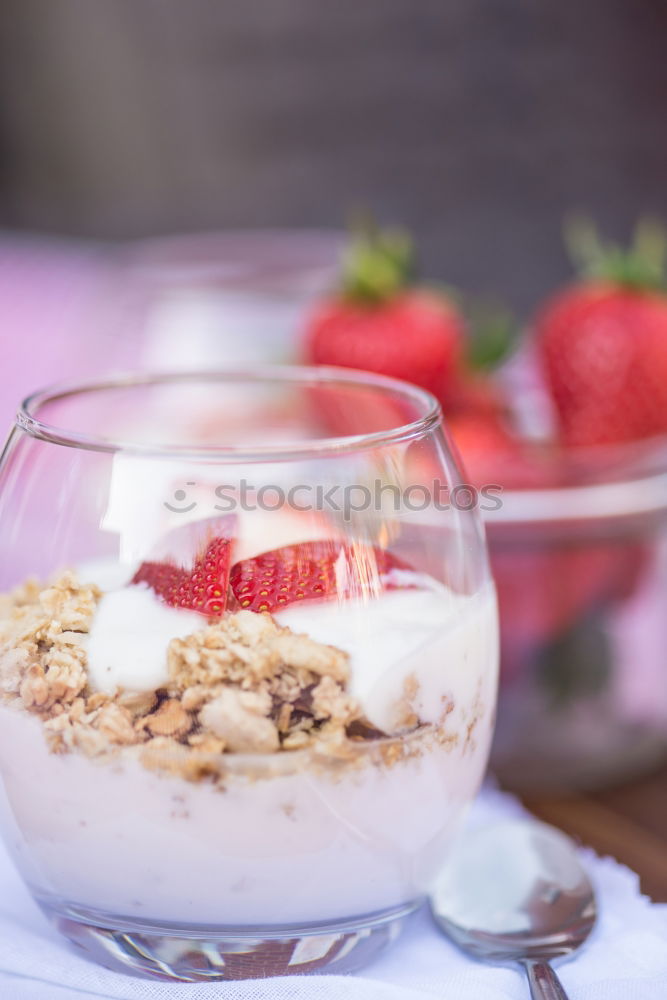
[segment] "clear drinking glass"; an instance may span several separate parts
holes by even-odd
[[[272,368],[224,373],[126,377],[61,387],[29,397],[18,414],[0,465],[0,546],[1,824],[6,844],[35,899],[55,926],[101,964],[135,974],[182,981],[230,979],[318,970],[349,971],[367,962],[420,903],[485,772],[495,706],[498,646],[495,597],[474,496],[462,486],[436,403],[427,393],[399,382],[349,371]]]
[[[346,242],[344,233],[338,231],[277,229],[215,232],[163,237],[128,244],[118,256],[122,286],[120,292],[118,354],[125,353],[127,364],[149,371],[157,365],[161,371],[195,371],[270,363],[288,364],[297,360],[298,349],[308,317],[315,305],[337,285],[341,256]]]

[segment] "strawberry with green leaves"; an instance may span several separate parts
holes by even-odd
[[[402,379],[433,392],[439,399],[453,381],[461,355],[464,336],[464,321],[455,303],[444,292],[416,284],[412,280],[414,257],[413,243],[403,231],[389,230],[385,231],[369,230],[353,239],[344,262],[341,289],[321,305],[310,319],[304,346],[305,359],[308,363],[352,368]]]
[[[590,226],[578,226],[571,241],[583,271],[580,280],[554,296],[544,307],[535,322],[535,331],[546,379],[555,405],[562,442],[569,446],[611,445],[645,439],[667,433],[667,289],[665,281],[665,234],[653,224],[639,224],[633,247],[629,250],[601,243]]]

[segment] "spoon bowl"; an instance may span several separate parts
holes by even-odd
[[[436,923],[461,948],[478,959],[490,962],[519,962],[527,968],[533,998],[565,998],[565,994],[548,962],[569,955],[581,946],[592,930],[597,915],[593,887],[579,861],[574,844],[561,832],[542,823],[524,820],[509,820],[472,831],[464,839],[437,881],[431,897],[431,907]]]

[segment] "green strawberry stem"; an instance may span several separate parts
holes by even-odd
[[[515,319],[507,309],[500,305],[485,303],[474,303],[468,310],[468,322],[469,334],[467,352],[468,367],[477,372],[488,372],[498,367],[510,354],[518,341],[518,327]]]
[[[362,306],[375,307],[388,302],[400,292],[415,285],[415,253],[414,244],[409,234],[401,228],[379,228],[372,218],[363,216],[351,224],[352,237],[344,255],[342,265],[342,295],[348,301]],[[513,317],[504,307],[480,302],[469,309],[469,332],[467,362],[470,370],[480,372],[492,370],[507,357],[517,340],[517,326]],[[463,308],[460,297],[453,289],[430,282],[418,286],[424,291]]]
[[[414,275],[415,252],[413,243],[409,235],[401,229],[380,229],[370,221],[366,221],[353,227],[353,237],[343,259],[342,276],[342,291],[345,298],[359,304],[376,305],[388,301],[411,283]]]
[[[666,265],[667,259],[667,233],[658,221],[645,218],[638,222],[631,245],[627,248],[600,238],[595,226],[589,219],[574,217],[566,222],[564,234],[570,257],[582,276],[592,280],[603,280],[635,290],[665,290],[667,283]]]

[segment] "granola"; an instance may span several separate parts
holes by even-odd
[[[32,580],[0,598],[0,699],[40,718],[51,750],[56,753],[78,751],[95,758],[132,747],[146,766],[170,771],[194,781],[220,774],[220,755],[232,753],[256,754],[312,748],[340,756],[344,745],[383,736],[364,719],[358,704],[348,693],[350,671],[348,654],[282,627],[268,614],[242,610],[215,621],[202,622],[201,630],[170,642],[166,653],[169,679],[166,687],[145,693],[119,689],[113,694],[92,691],[88,684],[86,642],[102,592],[93,585],[81,583],[74,572],[66,571],[44,588]]]

